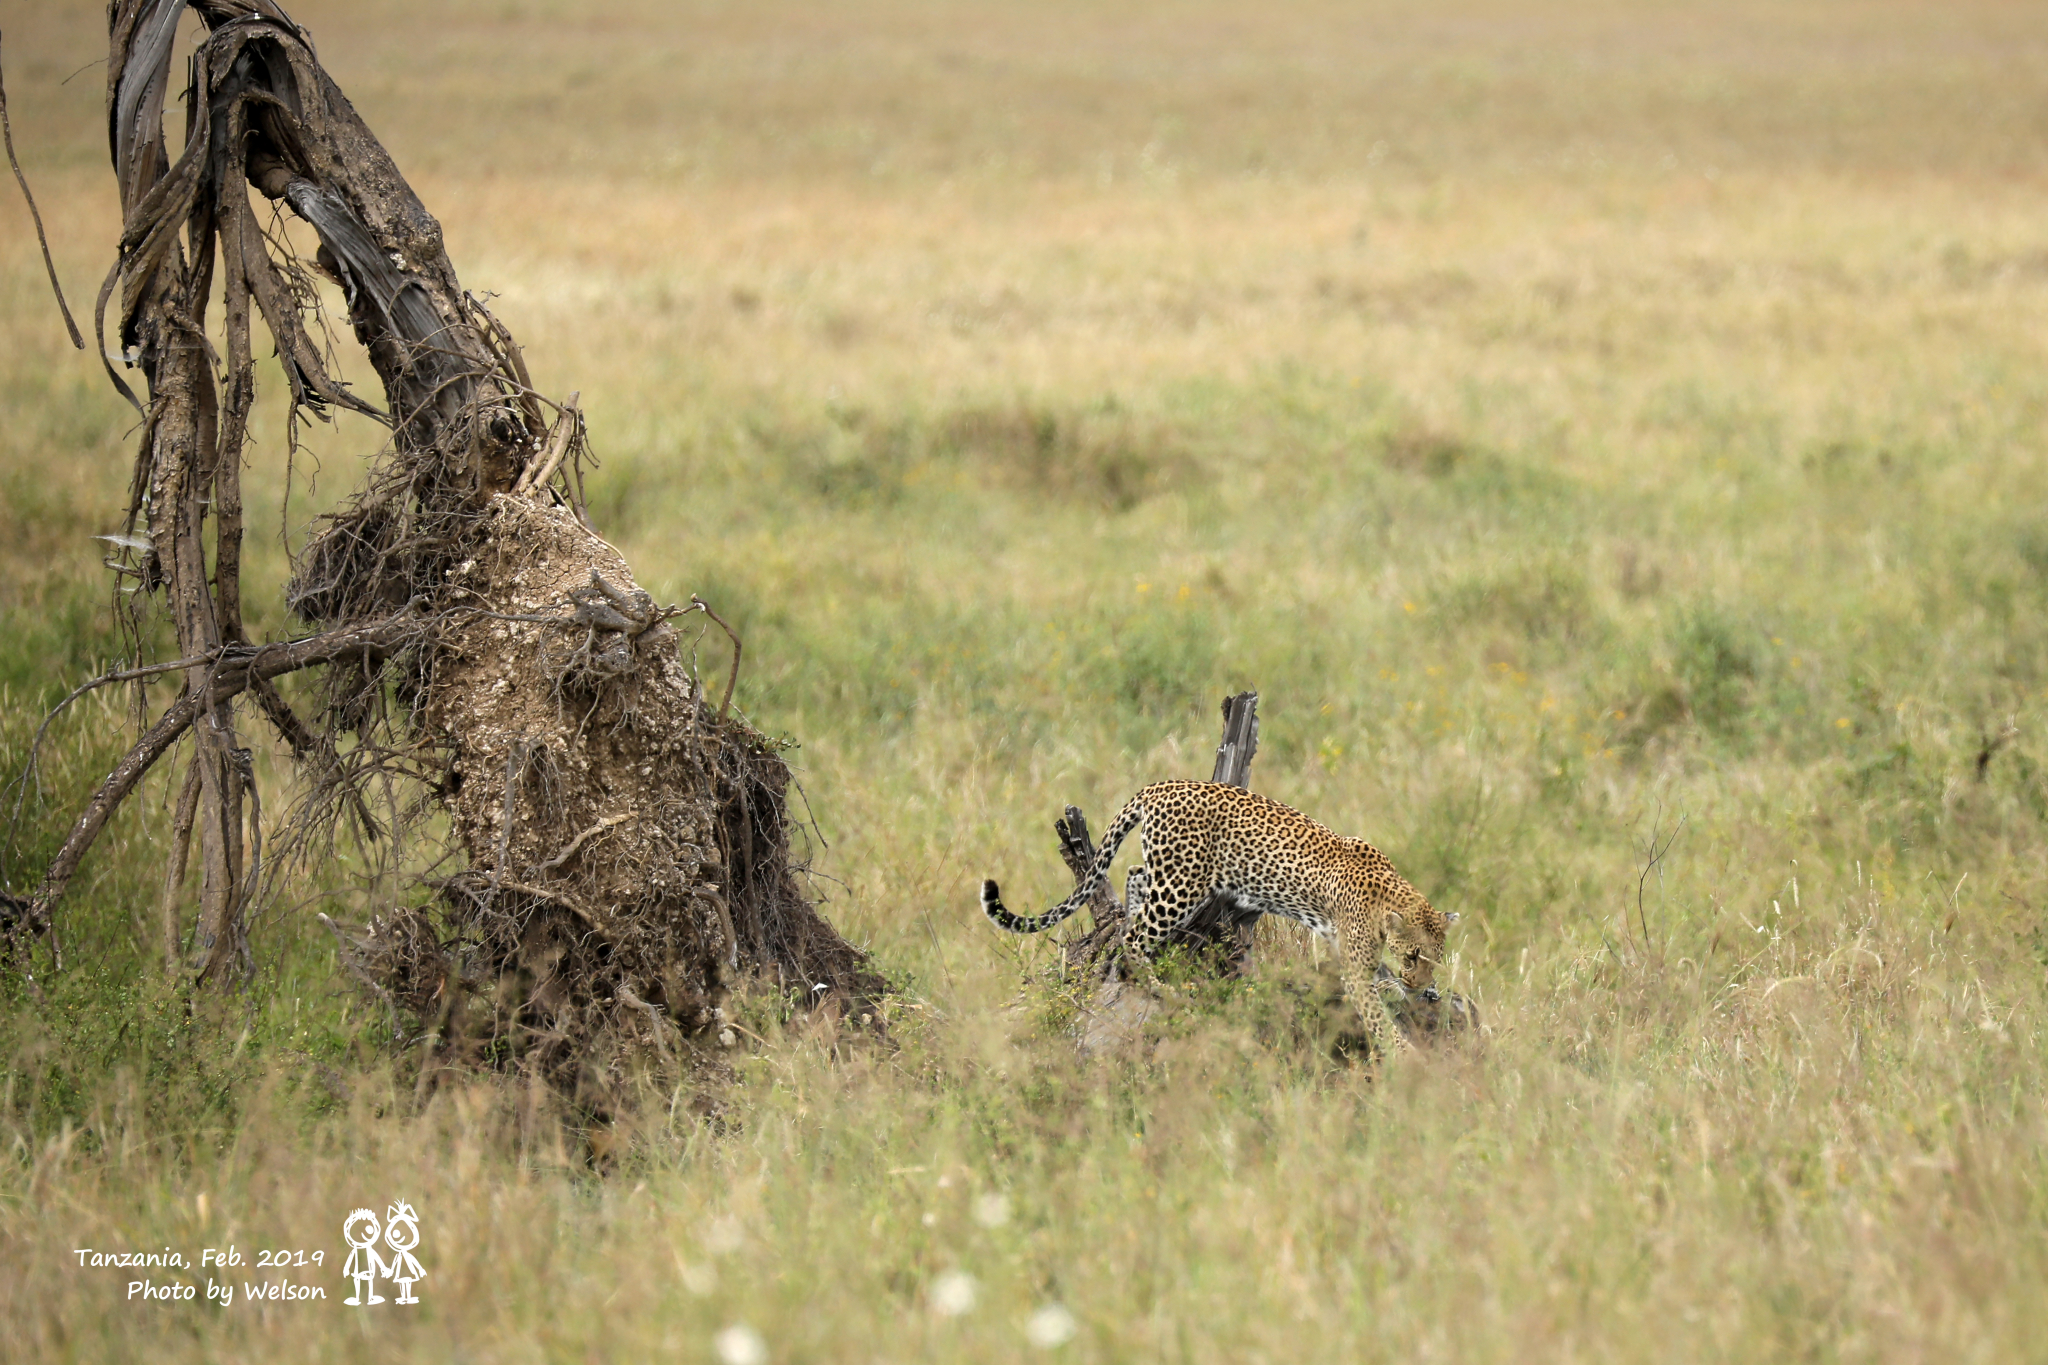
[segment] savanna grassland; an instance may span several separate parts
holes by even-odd
[[[2048,1358],[2048,440],[2048,12],[2016,4],[923,4],[294,4],[328,65],[438,215],[466,285],[492,292],[545,390],[581,390],[599,457],[593,514],[664,601],[702,593],[745,635],[737,704],[796,741],[825,910],[898,984],[885,1046],[749,999],[750,1038],[720,1122],[659,1094],[603,1157],[485,1082],[420,1097],[311,916],[364,920],[391,890],[331,866],[267,910],[246,997],[197,1000],[161,980],[166,776],[114,826],[63,909],[64,973],[5,987],[0,1152],[0,1354],[25,1359],[692,1360],[963,1360],[2002,1360]],[[974,906],[977,880],[996,874],[1018,909],[1065,893],[1048,823],[1071,800],[1100,822],[1143,781],[1207,773],[1220,696],[1262,692],[1257,788],[1380,845],[1440,907],[1463,911],[1446,976],[1484,1010],[1484,1043],[1365,1075],[1295,1025],[1316,950],[1270,925],[1257,981],[1188,992],[1154,1049],[1082,1062],[1060,1035],[1048,942],[1000,938]],[[11,780],[43,708],[121,650],[98,544],[124,503],[132,420],[91,357],[66,348],[23,207],[0,202],[0,757]],[[11,7],[3,24],[14,130],[73,303],[90,302],[118,233],[100,93],[105,36],[92,6]],[[249,485],[251,629],[284,634],[285,545],[357,481],[374,429],[313,426],[290,474],[275,381]],[[324,1248],[325,1303],[131,1303],[125,1271],[80,1269],[73,1249],[182,1250]],[[125,732],[124,697],[61,720],[3,888],[24,891]],[[342,1308],[341,1218],[403,1197],[422,1213],[420,1306]]]

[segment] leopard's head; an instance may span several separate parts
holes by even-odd
[[[1446,913],[1438,910],[1418,895],[1411,905],[1390,915],[1390,947],[1398,962],[1398,974],[1405,988],[1433,1003],[1440,998],[1433,983],[1434,971],[1443,959],[1448,927],[1458,919],[1457,912]]]

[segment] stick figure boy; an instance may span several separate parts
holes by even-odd
[[[344,1224],[344,1238],[353,1249],[345,1262],[344,1273],[355,1280],[356,1294],[343,1302],[352,1306],[383,1303],[386,1299],[373,1293],[374,1277],[379,1274],[389,1277],[391,1272],[374,1251],[380,1230],[376,1215],[368,1208],[358,1208],[349,1215]]]
[[[403,1304],[418,1303],[411,1291],[412,1283],[426,1277],[426,1273],[411,1251],[420,1242],[416,1213],[408,1203],[400,1201],[389,1206],[386,1220],[385,1241],[394,1252],[394,1257],[385,1270],[387,1277],[398,1280],[402,1291],[396,1302]]]

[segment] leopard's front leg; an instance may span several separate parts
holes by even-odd
[[[1360,1014],[1373,1050],[1374,1064],[1398,1051],[1410,1051],[1414,1046],[1401,1031],[1377,984],[1376,973],[1385,943],[1386,931],[1383,921],[1375,932],[1345,917],[1340,927],[1341,974],[1346,995]]]

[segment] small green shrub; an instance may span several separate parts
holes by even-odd
[[[1670,639],[1673,671],[1683,691],[1686,707],[1691,717],[1708,730],[1725,735],[1736,733],[1748,712],[1759,666],[1749,634],[1721,613],[1709,607],[1697,607],[1682,615]]]
[[[1490,572],[1457,578],[1433,594],[1432,617],[1452,631],[1478,625],[1509,634],[1527,645],[1546,644],[1578,645],[1591,642],[1599,634],[1601,619],[1585,571],[1574,561],[1547,554]]]

